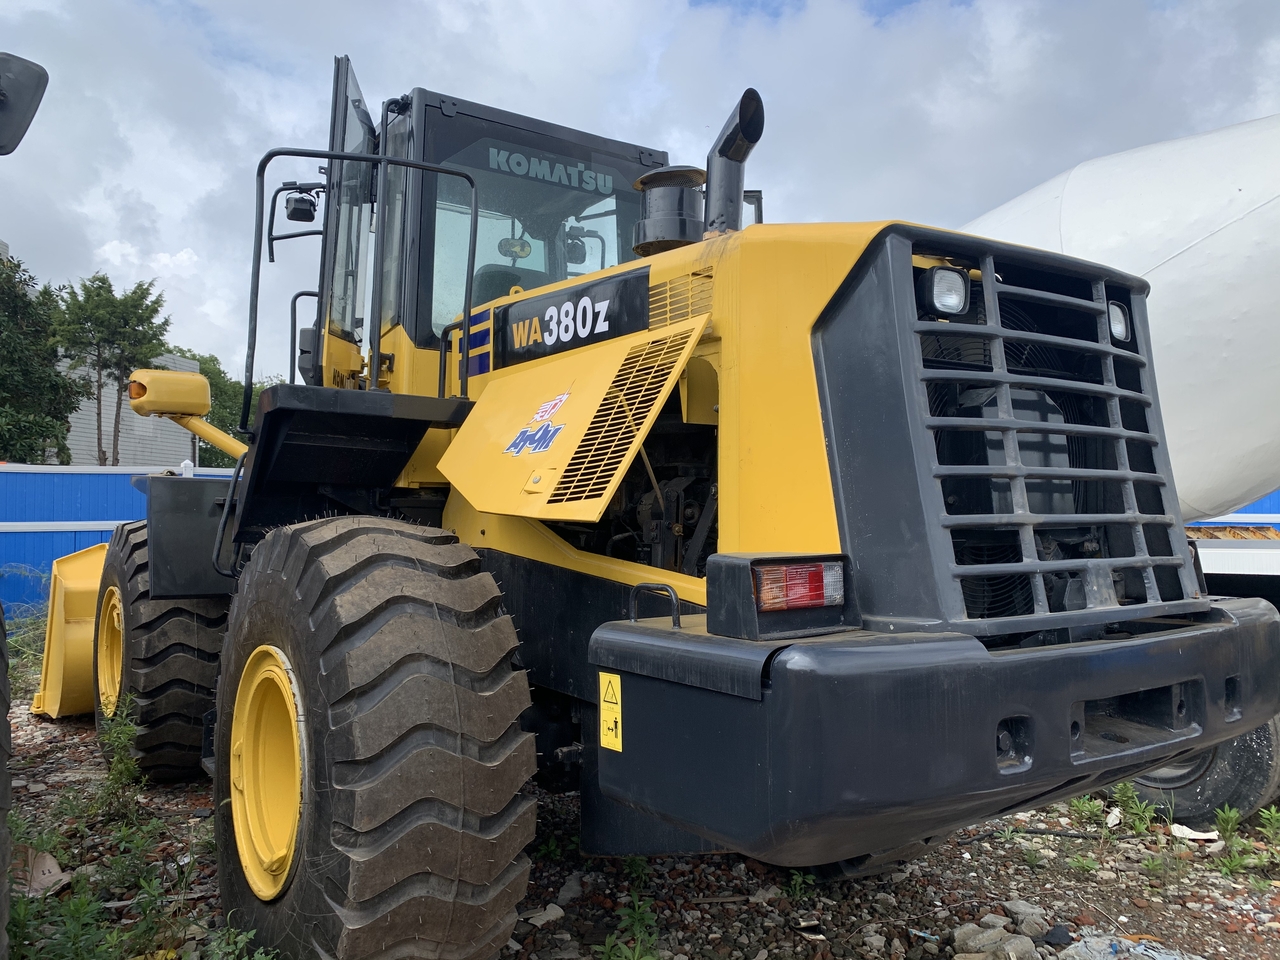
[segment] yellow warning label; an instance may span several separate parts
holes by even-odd
[[[623,751],[622,728],[621,679],[617,674],[601,672],[599,676],[599,703],[600,725],[599,742],[601,747],[618,752]]]

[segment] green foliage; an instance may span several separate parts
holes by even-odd
[[[273,960],[276,956],[275,951],[267,951],[260,948],[251,950],[251,941],[256,931],[241,931],[228,926],[214,930],[201,946],[201,957],[205,960]]]
[[[650,898],[622,906],[616,911],[621,918],[617,931],[627,939],[639,939],[645,937],[651,937],[656,938],[657,922],[657,916],[652,912],[653,902]]]
[[[1225,804],[1215,811],[1215,821],[1220,838],[1230,846],[1238,834],[1242,818],[1239,810]]]
[[[59,371],[55,332],[60,309],[57,293],[47,285],[37,289],[35,279],[17,259],[0,259],[0,460],[41,464],[53,458],[64,465],[71,462],[66,441],[70,417],[86,394],[83,384]]]
[[[1280,810],[1274,804],[1267,808],[1260,810],[1258,814],[1261,826],[1261,830],[1269,843],[1274,846],[1280,846]]]
[[[639,856],[626,856],[623,861],[623,872],[633,887],[647,880],[651,872],[650,864],[647,858]]]
[[[810,895],[817,879],[812,874],[793,869],[790,873],[790,879],[783,888],[783,894],[790,900],[800,900]]]
[[[1123,782],[1113,787],[1112,796],[1121,810],[1127,822],[1136,834],[1144,834],[1148,832],[1157,812],[1154,804],[1142,801],[1133,784],[1129,782]]]
[[[607,934],[604,944],[594,946],[593,950],[600,960],[655,960],[656,956],[654,948],[657,936],[657,918],[652,909],[653,900],[641,900],[629,905],[625,905],[616,911],[621,919],[616,933]]]
[[[16,700],[28,699],[38,690],[46,627],[47,607],[43,604],[36,604],[26,608],[16,604],[10,606],[10,612],[13,616],[7,624],[7,633],[9,657],[9,677],[11,688],[11,699]],[[26,569],[13,570],[16,575],[28,576],[32,573]],[[8,575],[11,568],[0,569],[0,576]],[[39,575],[46,583],[46,594],[48,574]]]
[[[535,852],[535,858],[556,861],[563,859],[564,852],[558,840],[555,836],[551,836],[540,845]]]
[[[109,277],[98,273],[66,289],[56,327],[58,341],[73,370],[81,370],[95,400],[99,465],[119,465],[119,426],[127,384],[133,370],[150,366],[166,346],[164,339],[170,325],[169,318],[158,319],[164,304],[164,295],[154,291],[155,281],[140,281],[127,291],[117,294]],[[103,419],[104,388],[107,384],[116,388],[110,457],[105,447]]]
[[[1075,855],[1067,860],[1068,867],[1082,872],[1091,873],[1099,869],[1100,865],[1095,859],[1082,855]]]
[[[1217,867],[1223,875],[1229,877],[1244,871],[1248,865],[1245,857],[1236,852],[1229,852],[1218,858],[1217,863]]]
[[[1027,866],[1035,868],[1041,865],[1045,862],[1045,858],[1043,854],[1034,847],[1026,847],[1023,852],[1023,859]]]
[[[997,838],[1003,842],[1010,843],[1016,839],[1017,833],[1016,829],[1012,825],[1004,827],[997,835]]]
[[[1071,818],[1081,825],[1094,825],[1104,823],[1106,814],[1105,807],[1101,800],[1086,796],[1074,798],[1070,801],[1069,806]]]
[[[133,743],[138,731],[131,718],[134,711],[134,699],[126,695],[118,703],[114,716],[105,719],[99,732],[99,739],[109,760],[107,776],[99,788],[93,804],[95,814],[103,819],[130,824],[134,823],[139,809],[137,801],[140,788],[140,777],[138,765],[133,753]]]

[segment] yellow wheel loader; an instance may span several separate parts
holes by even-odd
[[[124,576],[141,526],[113,540],[99,591],[96,677],[142,696],[139,675],[161,656],[130,604],[167,602],[189,628],[169,719],[188,724],[209,688],[209,638],[230,601],[202,760],[213,776],[222,907],[235,922],[287,957],[491,957],[509,938],[527,881],[536,810],[523,789],[531,778],[581,792],[581,849],[595,856],[735,850],[772,864],[865,874],[910,857],[967,823],[1097,789],[1263,724],[1280,709],[1280,617],[1267,603],[1208,598],[1182,532],[1153,373],[1142,280],[1093,263],[902,222],[766,225],[759,195],[744,190],[744,162],[764,131],[764,105],[752,89],[737,103],[701,169],[668,166],[668,155],[417,88],[370,110],[344,57],[337,62],[329,149],[272,149],[259,166],[242,441],[209,428],[207,388],[190,375],[139,370],[130,389],[135,412],[174,418],[240,459],[231,480],[149,477],[146,601]],[[276,244],[275,205],[283,192],[287,218],[305,224],[324,206],[317,316],[296,333],[298,381],[270,386],[251,407],[262,251]],[[323,183],[285,183],[267,201],[266,168],[281,156],[321,162]]]

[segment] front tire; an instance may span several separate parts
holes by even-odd
[[[1209,829],[1215,827],[1215,811],[1226,804],[1240,811],[1242,819],[1247,819],[1275,798],[1280,791],[1280,716],[1257,729],[1171,765],[1148,772],[1134,780],[1135,788],[1143,800],[1151,803],[1176,822],[1196,828]]]
[[[273,530],[255,549],[233,602],[219,691],[214,788],[221,902],[233,927],[256,931],[256,944],[290,957],[319,956],[340,960],[423,957],[456,960],[493,957],[510,936],[528,883],[529,862],[522,849],[535,836],[536,804],[520,792],[536,767],[533,737],[518,726],[530,698],[527,678],[511,664],[518,640],[495,583],[472,550],[441,531],[378,518],[341,516]],[[288,792],[288,810],[275,802]]]
[[[118,525],[108,546],[99,590],[94,647],[95,717],[100,735],[122,700],[131,700],[137,732],[131,749],[142,774],[156,782],[181,780],[201,775],[201,752],[204,714],[212,709],[230,597],[153,600],[150,595],[147,526],[145,520]]]

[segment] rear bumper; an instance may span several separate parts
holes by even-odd
[[[808,866],[879,853],[1006,813],[1087,791],[1246,732],[1280,712],[1280,614],[1263,600],[1218,601],[1203,622],[1118,641],[1099,641],[992,654],[973,637],[951,634],[888,635],[861,631],[773,643],[731,640],[707,635],[696,617],[678,631],[662,620],[604,624],[592,638],[589,658],[594,667],[621,677],[623,751],[599,749],[599,782],[603,793],[729,848],[781,866]]]

